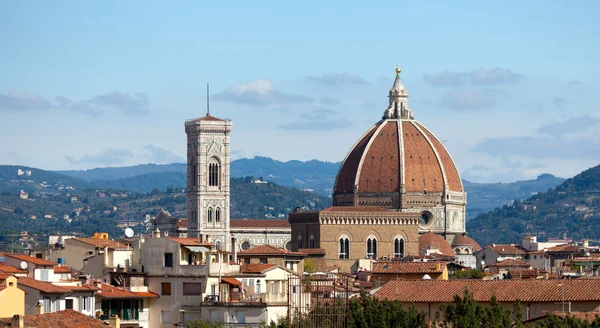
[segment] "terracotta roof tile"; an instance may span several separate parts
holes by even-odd
[[[449,243],[441,236],[431,232],[429,232],[419,236],[419,242],[420,254],[424,254],[427,250],[432,248],[440,251],[442,255],[450,257],[454,257],[455,253]]]
[[[242,283],[238,280],[234,278],[223,277],[222,276],[221,281],[231,285],[238,286],[242,285]]]
[[[210,115],[208,112],[205,116],[200,118],[196,119],[196,121],[225,121],[223,120],[218,118]]]
[[[24,316],[24,325],[26,328],[41,327],[64,328],[107,328],[103,321],[96,319],[84,314],[71,309],[67,310],[36,315],[28,315]],[[10,326],[12,318],[0,318],[0,326],[6,327]]]
[[[385,121],[384,125],[372,139],[371,143],[362,159],[362,164],[360,170],[358,186],[360,192],[399,192],[400,188],[400,172],[399,167],[400,163],[399,152],[399,148],[398,127],[396,121]]]
[[[580,248],[579,246],[564,244],[566,245],[559,245],[551,247],[547,249],[547,252],[556,252],[573,253],[578,252]]]
[[[291,228],[290,224],[289,224],[288,220],[270,219],[230,219],[230,229],[247,228]]]
[[[42,266],[54,266],[56,263],[51,262],[41,259],[29,256],[25,254],[5,254],[6,257],[10,257],[16,259],[27,262]]]
[[[512,279],[516,279],[524,277],[536,277],[540,275],[539,271],[535,269],[510,269],[509,272],[512,277]]]
[[[299,252],[302,253],[310,255],[324,255],[326,254],[326,250],[322,248],[301,248],[303,249],[298,249]]]
[[[354,188],[356,177],[360,162],[366,147],[369,141],[381,123],[378,123],[371,128],[353,147],[342,164],[337,175],[333,193],[350,193],[354,192]]]
[[[182,245],[187,246],[200,246],[211,247],[214,246],[210,243],[200,243],[199,239],[197,238],[183,238],[169,237],[171,240]]]
[[[26,277],[18,277],[17,283],[22,286],[24,286],[41,291],[47,293],[69,293],[72,291],[64,287],[57,286],[52,284],[52,283],[41,281]]]
[[[511,245],[503,244],[505,245],[500,244],[496,244],[494,245],[487,245],[486,247],[493,250],[499,254],[502,255],[525,255],[526,251],[520,246]]]
[[[459,234],[453,239],[452,246],[454,246],[473,245],[474,251],[478,252],[478,251],[482,250],[481,246],[476,241],[469,237],[465,234]]]
[[[433,144],[442,162],[446,176],[449,188],[452,191],[462,192],[463,190],[462,182],[459,174],[454,162],[450,156],[447,150],[439,140],[428,130],[424,126],[417,122],[415,122],[427,136]]]
[[[25,274],[28,272],[25,270],[20,269],[13,266],[8,265],[4,264],[0,264],[0,272],[8,273]]]
[[[102,283],[101,288],[98,292],[97,295],[107,299],[132,298],[130,299],[141,298],[151,298],[158,297],[158,295],[154,293],[150,292],[134,292],[127,290],[114,286]]]
[[[385,208],[381,207],[369,206],[333,206],[322,210],[322,212],[328,213],[331,212],[387,212],[389,211]]]
[[[241,264],[240,267],[240,272],[243,273],[261,273],[265,270],[270,268],[276,265],[277,264]]]
[[[54,267],[54,273],[72,273],[72,271],[68,266],[60,265],[62,266],[56,265]]]
[[[128,246],[119,242],[112,240],[108,239],[104,239],[89,237],[91,238],[73,238],[73,239],[91,246],[102,248],[107,247],[110,249],[126,249],[129,247]]]
[[[407,192],[422,192],[426,190],[429,192],[442,192],[444,189],[444,182],[441,167],[434,152],[434,148],[425,137],[412,122],[406,121],[402,124],[404,155],[404,169],[406,189]]]
[[[493,280],[489,281],[464,279],[460,280],[438,281],[434,280],[395,280],[391,281],[376,292],[375,296],[382,299],[397,300],[403,303],[421,303],[426,302],[437,303],[452,302],[455,295],[462,296],[466,287],[472,294],[475,300],[479,302],[488,302],[494,295],[499,302],[514,302],[518,299],[522,302],[562,302],[564,293],[564,301],[600,301],[600,283],[595,280],[584,280],[580,279],[566,280],[539,280],[535,279],[529,280]]]
[[[412,273],[442,273],[447,264],[446,262],[402,262],[397,261],[393,262],[379,262],[375,263],[371,273],[384,274],[388,273],[392,274],[401,273],[405,274]]]
[[[516,267],[527,268],[531,267],[531,264],[526,262],[519,261],[512,259],[506,259],[499,262],[492,264],[486,266],[489,267]]]
[[[291,252],[286,249],[277,247],[272,245],[258,245],[246,250],[241,251],[237,254],[242,256],[245,255],[291,255],[306,256],[307,254],[303,252]]]

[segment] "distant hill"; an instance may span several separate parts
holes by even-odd
[[[530,180],[507,183],[475,183],[463,180],[464,187],[467,192],[468,205],[467,206],[467,221],[480,214],[495,208],[508,204],[516,199],[521,200],[526,199],[538,193],[555,187],[562,183],[565,179],[556,177],[550,174],[542,174],[534,180]]]
[[[69,176],[57,173],[24,166],[0,165],[0,191],[13,192],[15,193],[23,190],[27,192],[47,192],[51,193],[74,189],[82,189],[89,188],[89,184],[82,180]],[[19,169],[23,175],[19,175]]]
[[[535,195],[523,201],[519,201],[480,215],[467,223],[467,230],[471,236],[482,244],[495,243],[518,243],[524,235],[537,235],[539,240],[544,240],[549,237],[562,237],[563,233],[575,239],[587,238],[600,240],[600,165],[585,171],[570,179],[566,180],[556,188]]]
[[[323,162],[318,160],[281,162],[267,157],[256,157],[249,159],[239,159],[231,162],[231,177],[255,176],[281,185],[311,190],[322,196],[330,197],[340,163]],[[168,186],[185,188],[185,180],[186,168],[185,164],[176,163],[164,165],[149,164],[118,168],[101,168],[84,171],[59,171],[63,173],[105,187],[121,188],[133,191],[148,192],[155,188],[165,191]],[[564,179],[545,174],[533,180],[521,181],[510,183],[475,183],[467,181],[463,181],[468,194],[467,219],[471,219],[477,215],[506,204],[516,199],[525,199],[538,192],[545,191],[562,183]]]
[[[143,164],[125,167],[116,167],[98,168],[86,170],[75,170],[55,171],[57,173],[69,176],[90,182],[92,181],[113,180],[124,179],[143,175],[152,173],[179,172],[186,173],[186,165],[183,163],[174,163],[172,164],[159,165],[155,164]]]
[[[25,167],[0,166],[0,246],[0,250],[15,246],[15,235],[27,230],[30,235],[38,235],[37,242],[45,240],[39,236],[55,233],[89,235],[96,231],[107,231],[113,236],[119,236],[124,226],[131,225],[137,232],[145,232],[149,226],[145,215],[155,216],[160,208],[165,208],[175,216],[186,217],[186,196],[183,188],[172,184],[184,185],[185,174],[178,172],[148,173],[140,176],[119,179],[88,182],[56,173]],[[330,206],[330,199],[308,191],[304,191],[291,187],[281,186],[271,182],[257,183],[253,177],[231,178],[231,218],[285,218],[297,205],[311,211]],[[29,191],[29,196],[26,200],[19,197],[20,190]],[[19,168],[25,172],[21,177],[17,173]],[[151,192],[135,192],[149,188]],[[27,175],[26,171],[31,171],[31,175]],[[18,247],[26,246],[19,243]]]

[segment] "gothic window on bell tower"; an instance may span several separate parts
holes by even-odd
[[[209,208],[207,212],[207,220],[209,225],[212,224],[213,220],[213,209],[211,208]]]
[[[209,160],[208,167],[208,183],[209,187],[219,187],[220,185],[220,165],[219,161],[215,158],[214,157]]]
[[[219,208],[217,208],[215,212],[215,223],[218,224],[220,223],[221,219],[221,209]]]

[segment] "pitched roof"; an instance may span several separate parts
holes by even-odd
[[[259,245],[250,248],[250,249],[241,251],[237,254],[240,255],[286,255],[290,253],[288,250],[271,245]]]
[[[24,326],[28,328],[39,327],[66,328],[107,328],[103,321],[96,319],[84,314],[71,309],[67,310],[36,315],[28,315],[24,316]],[[13,318],[0,318],[0,327],[9,327]]]
[[[114,286],[108,284],[102,283],[100,289],[96,295],[105,298],[110,299],[129,298],[133,299],[138,298],[154,298],[160,297],[156,294],[151,292],[134,292],[127,290]]]
[[[579,246],[564,244],[566,245],[559,245],[551,247],[547,249],[547,252],[557,252],[574,253],[578,251],[579,251],[580,247]]]
[[[230,219],[230,229],[247,228],[291,228],[290,224],[288,220],[270,219]]]
[[[42,259],[29,256],[25,254],[7,254],[9,253],[5,254],[6,257],[10,257],[16,259],[27,262],[42,266],[53,266],[56,264]]]
[[[199,246],[212,247],[212,243],[200,243],[199,239],[197,238],[185,238],[169,237],[171,240],[185,246]]]
[[[241,285],[241,282],[238,280],[234,278],[223,277],[222,276],[221,281],[227,283],[231,285],[237,286]]]
[[[570,280],[490,280],[486,281],[465,279],[466,280],[450,280],[446,281],[430,280],[394,280],[383,286],[374,295],[379,298],[393,300],[398,300],[403,303],[421,303],[426,302],[437,303],[452,302],[455,295],[462,296],[466,287],[476,301],[484,302],[490,301],[492,296],[496,296],[498,302],[514,302],[518,299],[522,302],[562,302],[564,293],[564,301],[600,301],[600,282],[593,280],[574,279]]]
[[[20,269],[13,266],[7,265],[3,263],[1,264],[0,265],[0,272],[6,273],[10,273],[25,274],[28,272],[25,270]]]
[[[297,250],[301,253],[303,253],[311,255],[324,255],[326,254],[326,250],[322,248],[304,248]]]
[[[495,244],[493,245],[487,245],[486,247],[493,250],[499,254],[502,255],[524,255],[527,253],[526,252],[521,246],[509,244]]]
[[[331,212],[388,212],[388,210],[382,207],[370,206],[332,206],[330,207],[322,210],[321,212],[326,212],[324,213]]]
[[[126,249],[129,247],[128,246],[122,243],[112,240],[108,239],[104,239],[89,237],[91,238],[73,238],[73,239],[92,246],[96,247],[100,247],[102,248],[107,247],[110,249]]]
[[[72,273],[71,269],[67,266],[61,265],[55,265],[54,268],[54,273]]]
[[[414,273],[442,273],[448,262],[402,262],[397,261],[393,262],[379,262],[375,263],[371,273],[378,274],[384,274],[388,273],[393,274],[401,273],[405,274]]]
[[[244,264],[240,265],[240,272],[243,273],[261,273],[266,270],[271,268],[272,267],[277,265],[275,264]]]
[[[489,267],[516,267],[527,268],[531,267],[531,264],[526,262],[514,260],[515,259],[506,259],[499,262],[492,264],[486,266]]]
[[[27,287],[38,290],[45,293],[54,293],[52,294],[61,293],[69,293],[72,291],[66,287],[60,287],[48,282],[41,281],[26,277],[19,277],[17,282],[19,285]]]
[[[210,115],[208,112],[205,116],[200,118],[196,119],[196,121],[225,121],[223,120]]]

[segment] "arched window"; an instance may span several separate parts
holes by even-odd
[[[398,237],[396,237],[394,241],[394,257],[396,258],[400,258],[404,257],[404,250],[405,248],[404,243],[404,239],[400,236]]]
[[[220,164],[216,158],[213,158],[209,160],[208,169],[209,167],[208,174],[209,186],[214,186],[218,187],[220,184]]]
[[[368,237],[367,242],[367,257],[369,258],[376,259],[377,257],[377,241],[376,237],[371,235],[371,236]]]
[[[461,253],[461,249],[459,248],[455,248],[455,250],[454,250],[456,255],[460,255]]]
[[[207,214],[207,219],[208,223],[212,224],[213,220],[213,209],[211,208],[209,208]]]
[[[221,215],[221,209],[219,208],[217,208],[215,212],[215,223],[220,223]]]
[[[309,238],[309,248],[313,249],[314,247],[315,249],[315,239],[314,235],[311,234]]]
[[[346,235],[342,235],[339,240],[339,258],[342,259],[349,259],[349,251],[350,253],[349,246],[349,239]]]
[[[218,252],[219,251],[221,250],[221,242],[219,241],[217,241],[215,245]]]
[[[297,241],[297,243],[298,249],[304,248],[303,247],[302,237],[303,236],[299,235]]]

